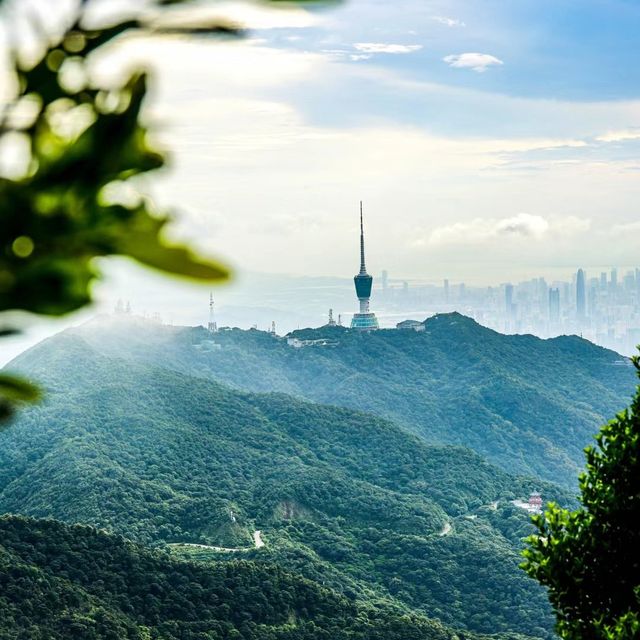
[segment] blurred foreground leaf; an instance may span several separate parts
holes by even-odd
[[[32,402],[38,400],[40,396],[40,392],[37,386],[19,377],[0,372],[0,423],[12,414],[16,405],[23,402]]]
[[[33,64],[21,63],[18,52],[10,52],[17,89],[10,103],[0,109],[0,147],[13,162],[9,170],[0,175],[0,311],[21,310],[39,314],[59,315],[74,311],[91,302],[91,286],[100,275],[94,258],[115,255],[128,256],[151,267],[180,276],[210,282],[228,279],[228,269],[214,259],[200,257],[187,246],[166,242],[165,235],[171,218],[145,197],[121,197],[123,193],[136,193],[131,179],[163,167],[165,155],[149,143],[142,108],[147,92],[146,74],[136,69],[117,86],[99,86],[91,77],[86,59],[102,47],[128,33],[177,34],[192,36],[243,36],[240,26],[222,19],[201,18],[187,25],[181,12],[171,12],[178,5],[197,5],[186,0],[157,0],[140,15],[100,28],[86,27],[83,22],[89,0],[83,0],[68,28],[55,36],[46,32],[46,26],[33,20],[33,30],[45,46],[42,56]],[[0,418],[9,414],[13,402],[37,399],[36,387],[7,376],[0,388]]]

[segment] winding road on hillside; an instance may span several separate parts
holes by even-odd
[[[203,549],[217,552],[226,553],[246,552],[264,547],[265,543],[262,539],[262,532],[259,530],[255,530],[253,534],[254,547],[231,548],[194,543],[171,543],[167,546],[174,547],[186,547]]]
[[[172,543],[167,546],[176,547],[186,547],[203,549],[223,553],[233,553],[246,552],[264,547],[265,543],[262,538],[262,530],[255,530],[252,535],[253,539],[253,547],[240,547],[234,548],[215,546],[196,543]],[[452,520],[447,520],[443,525],[441,530],[436,534],[440,537],[444,537],[450,535],[454,530],[453,524]],[[499,501],[497,500],[482,506],[494,511],[498,509]],[[459,517],[474,517],[467,514]]]

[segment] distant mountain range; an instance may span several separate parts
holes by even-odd
[[[393,385],[396,353],[412,354],[434,338],[431,333],[380,332],[373,337],[335,332],[336,347],[294,349],[281,340],[258,332],[228,332],[212,336],[201,330],[115,322],[66,331],[26,352],[11,365],[44,382],[49,392],[44,404],[23,411],[18,423],[0,434],[0,510],[92,525],[169,551],[175,556],[218,563],[242,558],[263,568],[264,561],[332,590],[354,606],[405,616],[437,618],[446,625],[479,633],[523,634],[540,638],[551,638],[553,622],[544,591],[518,569],[521,538],[531,531],[527,515],[509,502],[538,488],[546,498],[569,504],[572,493],[542,480],[518,478],[493,466],[466,448],[434,445],[390,421],[349,409],[311,403],[285,395],[235,391],[211,380],[212,376],[245,379],[247,386],[285,386],[290,376],[311,385],[314,373],[325,394],[342,367],[346,390],[359,387],[346,373],[369,385],[376,372],[355,374],[355,370],[388,370]],[[616,379],[621,368],[606,365],[612,355],[599,349],[602,362],[592,363]],[[398,634],[398,638],[438,637],[431,626],[423,635]],[[417,366],[405,378],[421,375]],[[397,356],[407,363],[420,357]],[[270,362],[271,379],[264,379]]]
[[[574,489],[583,463],[583,450],[600,426],[627,405],[636,385],[635,375],[628,359],[574,336],[544,340],[528,335],[501,335],[457,313],[434,316],[425,322],[425,332],[385,330],[364,334],[333,327],[293,332],[299,339],[327,343],[295,348],[263,331],[226,330],[213,335],[200,328],[150,327],[148,323],[129,322],[124,330],[117,321],[97,323],[78,331],[99,352],[213,379],[249,391],[276,391],[319,402],[365,411],[391,419],[430,443],[460,445],[471,448],[506,471],[544,478]]]

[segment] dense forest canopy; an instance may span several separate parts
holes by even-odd
[[[549,483],[508,475],[466,448],[430,445],[389,421],[352,410],[310,403],[281,394],[257,394],[233,390],[209,380],[176,371],[170,349],[165,367],[141,359],[104,356],[86,340],[86,331],[70,330],[38,346],[14,362],[24,373],[38,376],[47,385],[47,401],[26,411],[12,429],[0,435],[0,510],[94,525],[190,557],[219,560],[240,555],[248,560],[266,560],[325,584],[357,601],[379,602],[481,633],[506,632],[550,637],[553,622],[544,591],[518,569],[521,539],[533,531],[525,513],[509,502],[539,488],[547,498],[571,505],[571,494]],[[252,536],[259,530],[266,546],[255,550]],[[232,554],[190,545],[239,549]],[[168,342],[183,332],[167,330]]]
[[[467,446],[507,471],[553,480],[575,490],[585,448],[600,425],[626,405],[636,383],[631,362],[574,335],[545,341],[532,336],[505,336],[490,330],[459,314],[445,314],[428,319],[425,332],[386,330],[365,334],[332,327],[295,333],[306,339],[328,338],[329,346],[290,347],[285,340],[260,331],[227,330],[213,336],[203,329],[127,324],[126,331],[117,321],[87,327],[82,336],[97,350],[220,381],[250,391],[278,391],[320,402],[362,410],[391,419],[429,442]]]
[[[459,635],[439,624],[426,618],[385,608],[364,606],[315,583],[268,564],[243,561],[204,564],[173,559],[166,554],[151,551],[88,527],[66,526],[58,522],[5,516],[0,519],[0,637],[24,640],[147,640],[154,638],[168,640],[373,640],[435,640],[476,639],[474,634]]]

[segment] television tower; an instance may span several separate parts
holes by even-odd
[[[217,324],[215,320],[214,306],[214,302],[212,292],[210,294],[209,310],[209,314],[208,331],[211,333],[217,333]]]
[[[363,223],[362,202],[360,200],[360,271],[354,278],[356,292],[359,302],[359,312],[354,315],[351,322],[351,328],[361,330],[373,330],[378,329],[378,322],[374,313],[370,312],[369,306],[373,277],[367,273],[365,262],[365,253]]]

